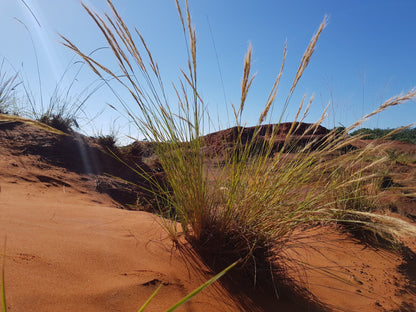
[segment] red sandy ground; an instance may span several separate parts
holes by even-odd
[[[96,176],[79,173],[45,162],[39,156],[19,154],[6,146],[4,138],[0,137],[0,248],[3,248],[3,240],[7,237],[5,268],[6,300],[9,312],[20,311],[136,311],[162,282],[163,287],[146,311],[163,311],[208,279],[213,275],[189,246],[182,250],[175,248],[155,215],[146,212],[122,210],[109,196],[95,191]],[[271,295],[258,291],[254,293],[226,288],[220,283],[205,290],[178,311],[318,311],[322,310],[349,311],[416,311],[416,258],[411,258],[416,250],[416,241],[408,240],[409,253],[406,257],[360,244],[348,235],[331,228],[320,228],[299,233],[291,249],[286,252],[299,263],[302,261],[308,263],[306,270],[289,269],[289,276],[310,290],[314,299],[306,303],[283,295],[279,302]],[[323,304],[317,308],[314,301]]]

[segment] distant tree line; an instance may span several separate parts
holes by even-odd
[[[363,139],[379,139],[384,137],[394,130],[395,129],[375,129],[363,128],[355,131],[350,134],[353,135],[364,135]],[[416,128],[408,128],[410,129],[405,129],[389,136],[388,135],[387,139],[392,140],[396,140],[409,142],[415,144],[416,144]]]

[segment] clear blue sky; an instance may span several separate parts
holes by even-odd
[[[279,1],[217,0],[205,1],[189,0],[193,21],[197,31],[198,64],[200,92],[214,120],[220,117],[222,127],[228,126],[225,107],[231,102],[238,105],[244,55],[250,41],[253,47],[253,72],[258,72],[247,100],[247,110],[243,118],[250,126],[256,122],[280,67],[285,40],[288,45],[287,61],[276,105],[276,120],[297,68],[301,57],[311,37],[326,14],[329,19],[308,69],[302,79],[293,98],[286,119],[291,120],[304,93],[308,96],[315,94],[313,108],[307,119],[308,123],[316,121],[330,100],[333,105],[324,124],[330,128],[342,124],[347,126],[365,114],[373,110],[385,100],[416,86],[416,41],[414,37],[416,30],[416,0],[374,0],[358,1],[309,0]],[[39,21],[40,27],[21,0],[3,0],[0,6],[0,32],[2,40],[0,55],[26,76],[34,93],[38,97],[38,87],[34,51],[28,32],[15,18],[24,22],[31,32],[39,58],[44,100],[46,102],[66,66],[75,60],[72,52],[59,44],[59,33],[69,38],[83,50],[87,52],[106,45],[98,30],[77,0],[25,0]],[[185,68],[186,62],[185,47],[174,0],[114,0],[115,5],[130,26],[135,26],[141,31],[159,64],[167,85],[178,80],[180,67]],[[91,116],[104,111],[93,123],[85,126],[86,131],[107,131],[114,122],[121,125],[120,135],[127,134],[126,125],[127,121],[107,107],[105,103],[117,104],[115,100],[107,90],[101,88],[87,103],[87,112]],[[396,107],[365,123],[367,127],[395,127],[416,122],[416,102]],[[86,66],[76,85],[80,89],[95,79]],[[89,0],[84,2],[100,12],[108,10],[105,0]],[[221,82],[213,40],[215,46],[224,83],[225,95]],[[104,61],[110,54],[104,50],[97,53]],[[168,97],[175,100],[173,92]]]

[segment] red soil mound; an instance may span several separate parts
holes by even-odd
[[[273,134],[274,139],[273,146],[273,151],[276,151],[283,147],[287,136],[293,124],[293,127],[289,141],[288,148],[295,150],[300,147],[304,146],[311,141],[316,141],[315,147],[319,143],[319,139],[329,133],[329,130],[322,126],[313,127],[313,124],[303,123],[283,123],[279,124],[269,124],[258,127],[247,127],[243,129],[240,140],[243,145],[247,144],[253,140],[253,136],[257,132],[254,144],[255,145],[261,146],[270,139]],[[206,146],[204,154],[210,157],[222,156],[230,151],[238,140],[241,130],[241,128],[235,127],[209,134],[204,137],[204,141]]]
[[[126,206],[139,204],[142,209],[151,210],[154,204],[153,195],[148,190],[152,189],[147,181],[134,172],[129,166],[147,173],[157,178],[151,168],[142,162],[140,158],[126,158],[115,149],[109,149],[99,144],[97,139],[91,138],[75,133],[71,135],[61,135],[21,122],[2,122],[0,126],[0,136],[1,148],[6,149],[8,153],[14,156],[30,155],[37,159],[33,166],[48,167],[56,167],[79,174],[90,176],[90,180],[94,180],[96,191],[106,193],[119,203]],[[128,164],[123,164],[120,159]],[[43,178],[37,177],[42,182]]]

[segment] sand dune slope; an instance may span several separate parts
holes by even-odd
[[[7,237],[5,276],[6,282],[7,299],[9,311],[136,311],[152,293],[161,282],[163,286],[155,301],[149,307],[148,311],[162,311],[201,284],[209,275],[204,276],[197,274],[180,253],[172,248],[172,244],[158,223],[155,216],[145,212],[134,212],[115,208],[107,195],[97,194],[83,194],[68,187],[46,186],[42,183],[0,178],[1,191],[0,196],[0,238]],[[233,310],[231,303],[223,303],[228,299],[213,300],[213,294],[207,291],[197,297],[184,311],[220,311],[229,309]]]

